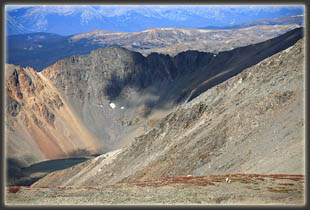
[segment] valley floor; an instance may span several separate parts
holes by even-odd
[[[125,183],[99,187],[55,187],[51,188],[47,187],[38,188],[30,187],[7,187],[6,200],[6,205],[111,205],[210,205],[296,205],[300,206],[305,205],[304,175],[293,175],[275,174],[271,175],[253,174],[228,174],[224,175],[190,176],[168,177],[156,180]]]

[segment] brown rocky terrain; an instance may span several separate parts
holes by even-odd
[[[126,147],[108,153],[67,169],[50,174],[29,187],[9,188],[6,196],[8,204],[43,204],[47,205],[76,204],[141,204],[145,205],[152,204],[170,205],[175,204],[185,204],[257,205],[262,204],[285,205],[305,205],[304,177],[305,173],[304,108],[304,38],[294,45],[241,72],[237,75],[201,94],[189,102],[182,104],[163,118],[151,123],[152,127],[146,132],[138,137]]]
[[[288,205],[301,206],[305,203],[304,184],[304,177],[301,175],[285,175],[281,174],[277,175],[241,174],[227,174],[223,175],[193,176],[166,177],[161,179],[138,182],[134,182],[96,187],[51,187],[47,188],[25,187],[7,187],[7,204],[28,205],[47,205],[51,206],[68,205],[168,205],[260,205]],[[229,177],[228,182],[225,180]]]
[[[206,53],[195,51],[188,51],[172,57],[165,55],[153,53],[146,57],[139,53],[116,47],[111,47],[97,50],[86,56],[75,56],[62,60],[47,68],[39,74],[51,83],[70,103],[75,112],[86,125],[88,129],[104,142],[106,152],[117,149],[127,136],[144,126],[151,116],[159,112],[167,112],[179,104],[197,97],[200,93],[242,71],[246,68],[294,44],[302,35],[302,30],[298,28],[271,40],[231,51],[225,51],[218,54]],[[109,107],[111,103],[115,104],[116,108]]]
[[[131,181],[146,180],[168,176],[238,173],[269,173],[304,174],[304,152],[305,148],[304,135],[304,45],[303,38],[293,46],[264,60],[222,83],[210,89],[191,101],[178,107],[172,112],[156,122],[149,130],[132,141],[130,145],[120,150],[103,155],[66,170],[52,173],[37,182],[32,186],[91,186],[112,184]]]
[[[51,173],[33,184],[31,188],[22,188],[15,193],[6,195],[10,203],[28,203],[30,195],[36,195],[38,200],[46,204],[54,199],[60,203],[86,203],[91,197],[76,201],[71,197],[66,201],[60,197],[61,192],[51,187],[78,187],[74,189],[65,188],[74,196],[84,191],[79,187],[98,187],[90,203],[106,203],[97,198],[103,193],[108,193],[108,187],[120,184],[129,185],[123,189],[132,191],[131,182],[138,186],[146,181],[154,185],[161,180],[170,184],[160,187],[169,194],[178,188],[169,185],[177,182],[173,177],[178,177],[182,180],[192,179],[183,177],[193,177],[194,184],[208,174],[246,174],[267,174],[276,186],[269,186],[270,182],[261,182],[261,199],[249,199],[257,190],[246,184],[257,182],[260,175],[234,186],[241,189],[235,194],[242,195],[248,187],[253,193],[239,198],[226,195],[222,198],[226,188],[226,181],[219,185],[219,194],[215,194],[202,203],[217,203],[221,202],[236,203],[281,203],[302,204],[304,191],[302,183],[304,173],[304,74],[304,42],[302,29],[296,29],[281,36],[258,44],[216,54],[193,51],[184,52],[174,57],[154,53],[146,57],[138,53],[115,47],[100,49],[87,56],[75,56],[60,61],[39,73],[30,70],[9,66],[7,81],[8,91],[8,114],[13,120],[8,120],[7,124],[18,120],[22,115],[34,114],[38,120],[33,123],[42,121],[40,132],[47,131],[63,137],[67,126],[71,127],[71,131],[81,130],[86,132],[75,134],[83,137],[79,145],[84,149],[99,142],[103,145],[100,149],[107,153],[67,169]],[[280,184],[269,174],[293,174],[299,177],[296,183],[285,182]],[[8,142],[17,142],[14,131],[18,124],[28,132],[24,122],[11,125],[12,132],[8,134]],[[30,102],[29,92],[34,92],[36,101],[42,101],[41,105],[26,108]],[[182,199],[187,191],[191,196],[197,188],[186,187],[180,194]],[[47,195],[55,198],[43,199],[40,195],[46,188],[41,187],[47,187]],[[149,190],[154,191],[153,185],[141,190],[142,196]],[[42,147],[38,147],[37,154],[47,155]],[[194,200],[182,200],[171,201],[175,203],[190,202]],[[12,159],[24,159],[10,152]],[[119,195],[118,187],[112,188],[115,193],[110,195]],[[41,83],[44,88],[39,92],[37,88]],[[33,80],[23,79],[23,73]],[[74,144],[72,139],[68,138],[68,143]],[[207,188],[198,187],[204,193]],[[51,102],[43,101],[46,96]],[[94,144],[88,141],[94,138]],[[39,161],[41,156],[35,154]],[[27,85],[19,85],[20,81]],[[65,155],[69,151],[62,150]],[[279,189],[282,193],[279,199]],[[55,106],[61,102],[62,106]],[[99,149],[98,145],[92,147]]]
[[[6,65],[6,71],[7,103],[6,128],[6,136],[7,140],[6,145],[6,155],[10,164],[9,172],[12,176],[20,174],[18,167],[24,167],[37,162],[44,160],[74,156],[78,151],[82,151],[86,154],[96,153],[103,144],[92,133],[87,130],[85,126],[71,109],[70,106],[54,88],[36,72],[30,68],[23,68],[10,65]]]

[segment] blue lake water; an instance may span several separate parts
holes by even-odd
[[[102,154],[95,154],[97,155],[92,155],[88,157],[83,157],[69,158],[50,160],[40,162],[24,168],[21,168],[21,173],[18,173],[18,176],[13,174],[14,175],[10,175],[10,182],[7,186],[29,186],[43,177],[50,173],[58,170],[62,170],[73,166],[84,162],[100,155]]]
[[[44,161],[34,164],[21,170],[25,173],[47,172],[48,173],[58,170],[60,170],[71,167],[77,164],[81,163],[90,159],[91,158],[86,158],[83,157],[79,158],[69,158],[52,160]]]

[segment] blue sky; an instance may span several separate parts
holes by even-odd
[[[6,5],[5,9],[8,10],[16,9],[20,8],[25,7],[24,5],[20,6],[22,5],[13,5],[15,6],[11,5]]]
[[[271,6],[280,7],[301,7],[298,5],[220,5],[223,7],[246,7],[248,6],[249,8],[254,7],[273,7]],[[40,5],[6,5],[5,8],[7,10],[18,9],[18,8],[34,6],[42,6]],[[173,5],[155,5],[162,8],[169,6],[170,7]],[[186,5],[176,5],[179,6],[188,6]],[[195,6],[193,5],[187,5],[190,6]],[[106,5],[109,6],[113,6],[111,5]],[[143,6],[147,6],[145,5],[140,5]],[[197,5],[200,6],[204,6],[202,5]],[[213,5],[216,6],[220,6],[218,5]],[[126,6],[128,5],[123,5]],[[212,5],[207,5],[210,6]],[[119,6],[121,6],[120,4]],[[128,6],[130,6],[129,4]],[[152,6],[151,4],[150,6]]]

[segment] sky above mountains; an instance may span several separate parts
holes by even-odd
[[[186,28],[202,28],[208,26],[222,26],[232,24],[239,24],[258,19],[275,18],[283,16],[291,16],[304,14],[304,6],[296,5],[205,5],[25,5],[6,5],[6,15],[7,35],[40,32],[45,32],[54,33],[62,35],[71,35],[86,32],[93,30],[102,30],[132,32],[140,31],[151,28],[171,27]]]

